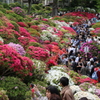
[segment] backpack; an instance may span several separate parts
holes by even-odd
[[[92,79],[98,80],[96,79],[98,79],[97,72],[100,71],[100,69],[96,71],[92,74]]]

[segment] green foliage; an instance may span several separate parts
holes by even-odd
[[[43,47],[42,46],[40,43],[36,42],[31,42],[30,41],[29,46],[39,47]]]
[[[9,10],[10,8],[8,4],[6,3],[4,3],[2,4],[4,8]]]
[[[42,61],[33,59],[32,61],[34,62],[34,66],[36,66],[34,70],[33,71],[34,75],[33,73],[34,76],[34,79],[40,79],[38,80],[42,79],[40,80],[44,79],[45,74],[46,64]],[[37,73],[38,73],[38,74],[37,75]]]
[[[31,93],[32,95],[31,91],[27,91],[25,95],[26,99],[24,100],[31,100]]]
[[[28,88],[25,83],[22,82],[19,78],[15,77],[9,77],[11,76],[7,77],[3,77],[1,79],[3,80],[0,80],[0,87],[1,87],[5,90],[7,90],[7,94],[10,100],[25,100],[25,94],[28,90]]]
[[[0,8],[3,8],[3,5],[0,4]]]
[[[32,18],[28,15],[26,15],[24,19],[26,23],[27,22],[31,22],[32,20]]]
[[[44,80],[41,81],[36,79],[36,80],[33,81],[33,84],[37,84],[36,85],[38,88],[40,92],[43,96],[45,96],[47,84]]]
[[[1,88],[0,89],[0,100],[9,100],[8,96],[6,95],[6,91]]]
[[[100,22],[96,23],[91,27],[94,28],[100,28]]]
[[[36,30],[32,28],[30,28],[26,29],[29,31],[30,34],[31,32],[31,36],[40,36],[40,35],[37,30]]]
[[[0,8],[0,12],[1,11],[4,13],[6,13],[6,9],[4,8]]]
[[[14,26],[15,27],[14,30],[19,31],[19,26],[16,22],[12,21],[11,22]]]
[[[13,20],[13,18],[17,20],[17,22],[23,22],[24,20],[22,16],[18,15],[13,12],[14,13],[9,13],[8,15],[10,16],[7,16],[11,19],[12,18]]]
[[[37,20],[33,20],[35,21],[32,21],[32,25],[39,25],[41,23]]]
[[[100,13],[100,0],[96,0],[97,3],[96,3],[95,7],[97,8],[97,12]]]
[[[22,9],[19,7],[14,7],[12,10],[17,14],[23,17],[25,17],[26,13],[25,13],[24,9]]]
[[[10,3],[9,6],[11,8],[17,7],[21,7],[21,4],[17,2],[13,3]]]
[[[47,24],[51,26],[54,26],[55,28],[56,24],[50,20],[46,21],[41,21],[42,23]]]
[[[4,15],[4,14],[1,10],[0,12],[0,17],[3,17]]]
[[[17,19],[9,14],[4,15],[10,20],[13,21],[17,22]]]

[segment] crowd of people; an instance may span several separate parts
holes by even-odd
[[[58,64],[62,64],[67,66],[65,67],[69,67],[72,71],[73,70],[78,73],[84,75],[86,75],[92,78],[93,78],[94,71],[95,72],[97,72],[97,79],[99,83],[100,81],[100,59],[96,56],[89,58],[88,55],[89,49],[87,48],[85,48],[86,55],[83,58],[80,53],[80,49],[83,43],[87,42],[96,41],[98,44],[99,46],[99,39],[95,38],[94,39],[90,33],[89,27],[90,28],[92,24],[96,22],[95,18],[93,19],[92,17],[92,19],[84,21],[82,24],[74,25],[70,25],[70,27],[71,27],[76,31],[77,35],[76,37],[72,38],[71,38],[70,42],[70,46],[69,44],[67,48],[66,46],[66,53],[61,55],[59,55],[59,57],[57,61]],[[48,86],[46,89],[46,95],[44,98],[41,94],[36,86],[33,87],[32,90],[33,88],[32,95],[32,100],[75,100],[74,95],[72,92],[72,91],[69,86],[69,79],[66,77],[62,77],[59,81],[60,85],[63,87],[61,91],[61,92],[54,86]],[[82,98],[78,100],[89,100],[85,97]]]
[[[84,51],[86,54],[83,58],[80,53],[80,49],[82,45],[83,44],[87,42],[95,42],[93,41],[97,42],[98,46],[99,44],[99,39],[95,38],[94,39],[90,33],[90,30],[89,30],[92,24],[96,22],[92,19],[84,21],[82,24],[75,25],[71,25],[72,28],[76,31],[77,35],[76,37],[72,38],[71,37],[70,44],[66,49],[66,53],[61,55],[59,55],[58,62],[58,64],[62,64],[65,65],[76,72],[80,74],[90,76],[88,77],[95,78],[93,77],[94,73],[95,72],[97,71],[98,82],[100,82],[100,58],[99,58],[96,56],[89,58],[88,55],[89,49],[88,47],[84,48]]]

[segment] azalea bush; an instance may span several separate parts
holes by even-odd
[[[78,86],[80,87],[82,91],[87,91],[93,93],[95,93],[96,88],[97,87],[92,84],[88,82],[83,82],[85,83],[82,83]]]
[[[15,7],[11,9],[17,14],[23,17],[24,17],[26,13],[25,12],[24,10],[19,7]]]
[[[40,47],[29,46],[27,50],[27,54],[32,58],[39,60],[45,61],[49,56],[49,52],[46,50]]]
[[[29,31],[30,35],[34,37],[35,36],[39,36],[40,38],[40,34],[36,29],[30,28],[26,29]]]
[[[24,36],[26,37],[22,36],[18,38],[18,39],[21,44],[25,49],[25,51],[31,42],[36,42],[32,37],[28,37]]]
[[[28,25],[26,23],[22,22],[17,22],[18,25],[22,27],[28,27]]]
[[[23,47],[19,44],[11,43],[11,42],[7,45],[9,46],[16,50],[16,52],[17,52],[22,56],[24,56],[26,52],[25,51]]]
[[[7,91],[7,96],[8,94],[9,99],[5,99],[3,100],[9,100],[10,99],[11,100],[23,100],[21,99],[25,100],[25,94],[28,90],[28,88],[26,84],[22,82],[19,78],[15,77],[12,77],[8,76],[10,77],[0,77],[0,87]]]
[[[61,89],[59,81],[61,77],[67,77],[69,80],[69,85],[73,85],[74,83],[71,78],[68,74],[64,72],[65,68],[63,67],[57,66],[53,66],[55,67],[51,67],[51,70],[49,70],[47,75],[46,75],[45,79],[48,84],[56,86],[60,89]]]
[[[0,36],[4,39],[4,43],[15,42],[16,44],[17,40],[17,37],[18,39],[19,33],[18,32],[12,29],[10,29],[11,26],[8,27],[10,28],[2,27],[0,30]]]
[[[87,99],[94,100],[99,100],[99,97],[95,95],[88,92],[80,91],[76,93],[75,92],[74,98],[75,96],[75,100],[78,100],[82,98],[82,97],[86,97]]]
[[[7,96],[6,91],[1,88],[0,89],[0,99],[3,100],[9,100],[8,95]]]
[[[88,76],[77,74],[79,73],[72,71],[74,70],[69,70],[68,75],[69,73],[69,75],[75,83],[75,84],[80,85],[81,83],[88,82],[92,84],[96,84],[98,81],[95,80],[88,77]]]
[[[96,17],[95,14],[86,12],[69,12],[71,13],[67,13],[64,15],[76,16],[85,17],[89,19]]]
[[[93,25],[91,26],[94,28],[99,28],[100,26],[100,22],[96,23]]]
[[[100,53],[100,49],[99,44],[98,46],[96,42],[87,42],[83,44],[82,45],[80,49],[80,52],[83,57],[87,54],[86,53],[84,49],[86,47],[90,48],[89,49],[88,53],[87,51],[88,58],[91,58],[99,54],[97,53]]]
[[[34,80],[35,78],[40,80],[44,79],[46,67],[46,63],[40,60],[33,59],[32,61],[34,62],[34,66],[35,66],[34,70],[32,71],[34,74],[33,78],[34,76]],[[38,74],[37,75],[37,73],[38,73]]]
[[[16,50],[11,47],[7,45],[0,45],[0,65],[1,69],[0,74],[3,75],[8,75],[12,73],[15,73],[19,76],[25,76],[30,75],[31,77],[32,73],[31,74],[33,63],[28,57],[22,56],[18,53],[17,54]]]
[[[41,35],[41,39],[45,41],[46,40],[48,40],[53,42],[57,42],[61,39],[55,34],[51,34],[53,33],[48,30],[43,30]]]
[[[90,32],[92,36],[100,36],[100,28],[96,28]]]

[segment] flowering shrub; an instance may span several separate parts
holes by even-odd
[[[98,83],[99,82],[95,80],[88,77],[89,78],[83,78],[82,80],[80,76],[77,80],[78,84],[85,83],[83,82],[88,82],[94,84]]]
[[[30,27],[38,31],[40,30],[39,26],[35,25],[33,25]]]
[[[75,35],[77,33],[70,27],[62,26],[63,29],[64,27],[64,29],[69,31],[72,35]]]
[[[29,32],[31,36],[40,36],[40,34],[37,30],[32,28],[28,28],[28,32]]]
[[[95,93],[100,99],[100,89],[96,89],[95,92]]]
[[[7,23],[8,30],[9,29],[14,29],[14,25],[10,24],[12,23]]]
[[[92,84],[88,82],[83,82],[85,83],[82,83],[78,86],[82,89],[80,90],[87,91],[93,93],[95,92],[96,87]]]
[[[46,30],[49,26],[50,25],[44,24],[40,24],[39,26],[41,30]]]
[[[79,86],[75,85],[74,85],[70,86],[70,87],[73,93],[74,94],[80,91],[82,91]]]
[[[9,100],[8,96],[6,95],[6,91],[1,88],[0,89],[0,99],[3,100]]]
[[[91,34],[95,36],[100,36],[100,28],[95,28],[95,30],[93,30],[92,29]]]
[[[7,94],[9,98],[10,99],[2,99],[0,98],[2,100],[23,100],[21,99],[25,100],[25,93],[27,92],[28,88],[26,84],[22,82],[19,78],[15,77],[9,77],[11,76],[7,77],[1,77],[0,80],[0,87],[1,87],[5,90],[7,90]],[[1,94],[0,93],[0,95],[1,95]]]
[[[59,66],[55,66],[51,68],[52,69],[48,71],[48,73],[45,78],[46,82],[50,84],[51,85],[57,86],[60,90],[62,88],[58,85],[60,85],[59,81],[61,77],[67,77],[69,80],[69,85],[73,85],[74,83],[68,74],[64,72],[65,68]]]
[[[3,42],[4,42],[3,38],[1,37],[0,36],[0,41]]]
[[[64,15],[72,16],[76,16],[85,17],[89,19],[96,17],[95,14],[86,12],[70,12],[72,13],[67,13]]]
[[[31,37],[29,32],[24,28],[23,27],[19,27],[20,35],[22,36]]]
[[[32,59],[32,60],[34,63],[35,69],[33,71],[34,77],[37,79],[43,79],[45,75],[46,63],[40,60]],[[37,75],[37,73],[38,73],[38,74]]]
[[[17,14],[23,17],[25,16],[25,11],[19,7],[14,7],[12,10]]]
[[[85,97],[90,100],[99,100],[99,97],[95,95],[88,92],[80,91],[76,93],[75,92],[74,98],[75,96],[75,100],[78,100],[82,98],[83,97]]]
[[[5,27],[2,27],[2,29],[0,29],[0,35],[3,39],[4,37],[4,43],[15,42],[16,44],[17,40],[17,37],[21,35],[16,31],[12,29],[9,29]]]
[[[100,26],[100,22],[96,23],[91,27],[95,28],[99,28]]]
[[[21,45],[13,43],[11,43],[7,44],[11,47],[16,50],[16,53],[17,51],[20,55],[24,56],[26,52],[25,51],[23,47]]]
[[[81,46],[80,52],[83,57],[86,55],[84,48],[87,47],[89,48],[89,52],[87,54],[89,59],[90,58],[91,58],[99,54],[100,52],[99,44],[98,46],[96,42],[87,42],[85,43]]]
[[[50,59],[46,62],[48,68],[50,69],[51,66],[56,66],[57,64],[54,60]]]
[[[41,37],[41,39],[45,41],[45,40],[49,40],[51,43],[51,41],[58,42],[60,39],[57,35],[53,34],[51,34],[53,33],[48,30],[42,30]]]
[[[44,61],[49,57],[49,55],[48,51],[44,49],[39,47],[29,46],[27,50],[27,52],[29,55],[30,56],[35,59],[41,60]]]
[[[0,66],[2,69],[4,71],[3,69],[7,68],[8,69],[7,73],[8,71],[12,71],[18,74],[18,75],[22,75],[27,76],[28,75],[32,75],[32,72],[31,74],[33,63],[29,58],[20,56],[13,48],[7,45],[0,45]],[[3,72],[1,73],[0,74],[8,74],[5,72]]]
[[[26,49],[30,42],[37,42],[35,40],[29,37],[26,37],[22,36],[18,38],[19,41],[25,49]]]
[[[18,25],[22,27],[28,27],[26,26],[28,25],[23,22],[17,22]]]

